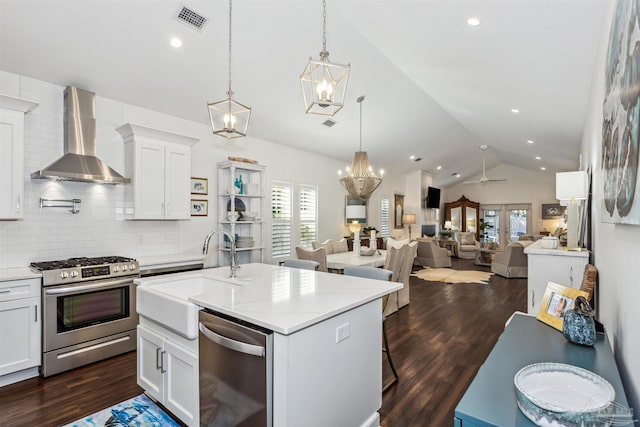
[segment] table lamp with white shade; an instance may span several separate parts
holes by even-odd
[[[408,225],[409,233],[409,239],[411,239],[411,225],[416,224],[416,215],[414,214],[403,214],[402,217],[402,224],[404,225]]]
[[[572,172],[560,172],[556,173],[556,199],[567,202],[567,249],[575,249],[579,250],[578,245],[578,209],[579,201],[587,199],[588,195],[588,179],[586,171],[574,171]]]

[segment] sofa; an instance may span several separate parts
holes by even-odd
[[[453,235],[456,242],[456,254],[458,258],[469,259],[475,259],[477,254],[476,250],[480,249],[481,245],[475,238],[475,233],[471,232],[465,232],[455,231]]]
[[[524,240],[522,241],[512,242],[506,247],[504,251],[498,252],[492,255],[491,272],[507,278],[528,278],[528,261],[527,256],[524,252],[525,248],[535,242],[528,240]]]
[[[414,264],[420,266],[426,266],[435,268],[448,267],[452,265],[450,257],[446,248],[442,248],[435,242],[430,239],[418,238],[415,240],[418,242],[417,253]]]

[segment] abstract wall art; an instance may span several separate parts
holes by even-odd
[[[607,52],[605,75],[605,93],[603,105],[602,154],[602,188],[603,192],[602,215],[602,222],[640,225],[640,185],[638,172],[640,128],[640,44],[637,39],[640,32],[640,7],[636,1],[618,0],[616,3]]]

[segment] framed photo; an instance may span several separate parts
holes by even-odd
[[[561,331],[563,328],[563,316],[566,311],[573,308],[575,300],[578,296],[582,296],[588,298],[588,293],[575,288],[566,287],[553,282],[548,282],[540,307],[537,317],[537,319]]]
[[[404,210],[404,195],[394,194],[394,210],[393,208],[394,216],[393,214],[394,221],[394,229],[402,229],[403,227],[402,221],[402,217]]]
[[[191,202],[191,216],[207,216],[208,214],[208,201],[206,200],[200,200],[192,199]]]
[[[191,177],[191,194],[196,194],[207,195],[208,193],[208,180],[207,178],[203,178]]]
[[[542,204],[542,219],[559,219],[564,216],[566,207],[559,204]]]
[[[353,198],[346,196],[345,201],[345,221],[346,225],[356,220],[363,225],[367,223],[367,210],[366,201],[361,199]]]

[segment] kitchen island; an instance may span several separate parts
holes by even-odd
[[[198,312],[202,309],[270,333],[271,359],[267,357],[269,381],[268,418],[273,426],[378,426],[381,402],[382,372],[381,334],[382,328],[382,296],[402,288],[403,284],[261,264],[245,264],[240,270],[238,279],[228,279],[229,269],[224,267],[137,280],[140,323],[138,330],[138,383],[190,426],[199,424],[199,404],[195,409],[192,403],[204,400],[198,393],[198,365],[203,366],[209,361],[199,358],[198,343],[202,338],[198,333]],[[190,395],[181,401],[180,391]],[[244,417],[251,417],[251,411],[245,411]],[[254,405],[257,411],[264,409]]]

